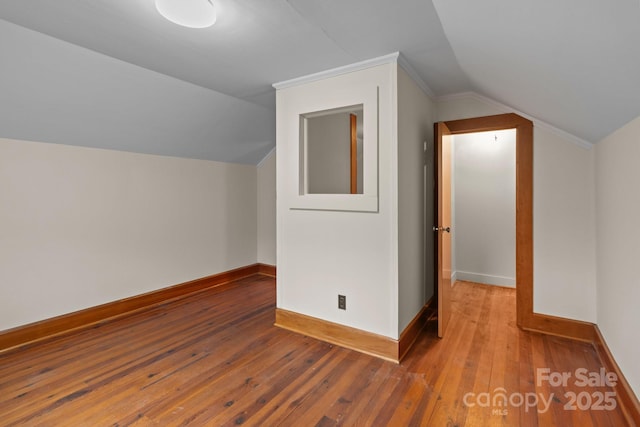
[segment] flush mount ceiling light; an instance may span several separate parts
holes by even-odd
[[[156,8],[160,14],[168,20],[179,25],[191,28],[204,28],[212,26],[216,21],[216,11],[211,0],[155,0]]]

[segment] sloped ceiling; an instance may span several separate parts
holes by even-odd
[[[597,142],[614,130],[640,115],[640,2],[636,0],[565,0],[557,2],[533,0],[456,0],[434,0],[438,15],[461,68],[469,79],[473,90],[522,111],[590,142]]]
[[[193,85],[189,88],[208,100],[195,106],[178,96],[175,108],[184,113],[164,112],[182,138],[178,145],[175,133],[142,131],[140,124],[120,120],[110,121],[105,140],[119,139],[121,145],[105,147],[138,151],[165,154],[254,164],[275,145],[273,83],[399,51],[437,96],[472,91],[485,95],[594,143],[640,113],[640,3],[636,0],[543,2],[532,0],[509,1],[385,0],[214,0],[219,12],[218,22],[212,28],[197,30],[181,28],[159,17],[152,0],[3,0],[0,4],[0,18],[92,52],[81,57],[100,54],[155,72],[151,80],[158,80],[156,72]],[[86,134],[74,135],[73,125],[58,122],[56,142],[69,139],[81,146]],[[91,98],[105,110],[118,110],[117,97],[105,94]],[[184,83],[157,82],[175,89]],[[199,108],[195,125],[190,109]],[[13,42],[5,41],[0,48],[10,50]],[[118,135],[112,135],[108,129],[119,126]],[[121,72],[128,75],[139,72],[124,68]],[[2,80],[14,78],[0,70]],[[127,96],[138,99],[133,88]],[[242,120],[228,117],[230,110]]]

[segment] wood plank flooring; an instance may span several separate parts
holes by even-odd
[[[0,426],[228,426],[232,425],[273,426],[626,426],[621,410],[565,410],[572,393],[588,392],[576,402],[583,407],[598,392],[613,392],[609,387],[577,387],[573,378],[565,385],[552,386],[547,380],[538,384],[536,368],[548,368],[551,373],[572,372],[579,368],[596,373],[602,366],[591,344],[520,331],[515,325],[515,292],[510,289],[459,282],[453,288],[453,315],[444,339],[435,338],[436,324],[430,323],[400,366],[274,327],[275,280],[261,275],[233,282],[225,291],[213,290],[195,294],[150,310],[51,341],[0,354]],[[548,409],[541,403],[528,407],[521,399],[534,403],[532,393],[550,400]],[[501,407],[501,393],[508,399]]]

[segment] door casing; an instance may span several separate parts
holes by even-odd
[[[510,129],[516,129],[516,301],[517,325],[524,329],[536,329],[537,320],[533,312],[533,122],[513,113],[449,121],[443,122],[453,135],[459,134]],[[436,249],[436,258],[439,249]],[[434,283],[438,283],[438,277]]]

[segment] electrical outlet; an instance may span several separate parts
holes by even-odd
[[[344,295],[338,295],[338,308],[344,310],[346,310],[346,296]]]

